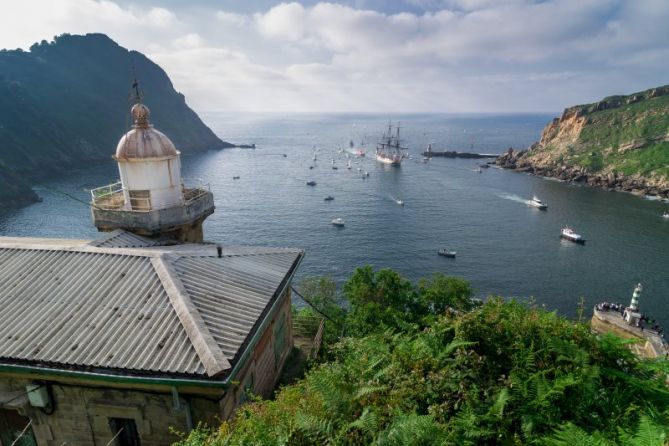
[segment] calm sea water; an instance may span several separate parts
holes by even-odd
[[[341,283],[359,264],[393,268],[413,280],[438,272],[465,277],[473,284],[478,296],[533,297],[538,303],[572,317],[582,296],[590,309],[600,299],[627,302],[637,281],[644,285],[641,307],[669,327],[669,222],[659,218],[669,205],[628,195],[567,184],[494,168],[475,172],[477,160],[436,159],[422,164],[420,153],[430,141],[436,150],[469,150],[498,153],[510,146],[524,148],[537,138],[550,115],[467,116],[427,115],[401,116],[403,136],[414,160],[405,160],[399,169],[381,165],[371,158],[351,158],[352,170],[346,169],[346,157],[336,149],[347,146],[350,139],[367,141],[369,155],[387,123],[388,116],[362,115],[248,115],[213,113],[202,116],[218,135],[232,142],[257,144],[257,150],[233,149],[183,157],[184,176],[190,180],[210,183],[218,209],[205,223],[205,238],[224,243],[300,247],[307,253],[299,275],[331,275]],[[108,164],[72,173],[69,177],[36,187],[44,202],[17,211],[0,210],[0,235],[96,238],[86,203],[90,188],[116,181],[118,174],[111,158]],[[560,228],[567,223],[589,240],[582,246],[559,240]],[[523,202],[536,194],[550,206],[546,213],[529,207]],[[435,251],[445,246],[458,252],[456,260],[439,257]],[[336,228],[329,223],[337,216],[346,220],[345,228]],[[304,185],[309,179],[318,182],[314,188]],[[323,201],[328,194],[336,197],[332,202]],[[357,168],[370,174],[365,180]],[[399,206],[394,199],[404,200],[405,206]],[[332,158],[339,169],[332,170]]]

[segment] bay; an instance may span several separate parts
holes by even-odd
[[[469,279],[480,298],[493,294],[527,299],[574,318],[581,297],[585,299],[587,316],[595,302],[606,300],[627,303],[637,281],[645,285],[640,309],[669,327],[669,223],[659,216],[669,208],[667,204],[492,168],[476,172],[478,160],[435,159],[423,164],[420,154],[430,142],[434,149],[499,153],[509,147],[524,148],[536,140],[552,115],[420,115],[392,116],[368,114],[254,114],[206,113],[201,116],[222,139],[238,143],[256,143],[257,149],[231,149],[195,155],[183,154],[183,173],[187,183],[208,182],[214,195],[217,211],[205,221],[205,239],[231,245],[243,244],[300,247],[307,252],[298,276],[330,275],[341,283],[358,266],[370,264],[377,268],[391,267],[413,281],[440,272]],[[67,177],[35,187],[43,202],[18,210],[0,210],[0,234],[10,236],[96,238],[88,207],[89,189],[116,181],[118,174],[111,158],[109,163],[74,171]],[[382,165],[373,160],[374,146],[390,119],[401,121],[403,138],[414,159],[406,159],[399,168]],[[352,169],[346,169],[347,155],[338,151],[351,141],[367,141],[367,158],[350,158]],[[566,223],[589,239],[584,247],[561,240],[558,234]],[[550,206],[546,213],[527,206],[524,202],[535,194]],[[436,251],[444,247],[458,251],[456,260],[440,257]],[[336,228],[329,222],[338,216],[346,221],[345,228]],[[318,182],[314,188],[305,185],[309,179]],[[323,201],[327,195],[335,196],[333,201]]]

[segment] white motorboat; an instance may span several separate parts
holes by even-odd
[[[574,232],[570,227],[566,226],[561,230],[561,238],[577,243],[582,244],[584,244],[586,240],[581,235]]]
[[[457,252],[443,248],[438,250],[438,255],[451,258],[455,258]]]
[[[662,214],[662,218],[667,219],[669,219],[669,212],[665,212]]]
[[[336,218],[331,221],[332,225],[339,227],[343,227],[345,224],[344,220],[341,218]]]
[[[547,210],[547,205],[543,202],[535,195],[532,199],[527,201],[528,205],[536,208],[542,210]]]

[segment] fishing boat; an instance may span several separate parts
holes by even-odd
[[[438,255],[451,258],[455,258],[456,256],[456,251],[449,250],[445,248],[444,248],[437,250]]]
[[[543,202],[535,195],[532,199],[527,201],[528,206],[531,206],[536,208],[540,210],[545,210],[547,209],[547,205]]]
[[[561,230],[561,238],[571,241],[575,243],[584,244],[586,240],[581,235],[574,232],[570,227],[566,226]]]
[[[330,201],[334,200],[334,197],[330,195],[326,197],[325,196],[324,201]]]
[[[306,185],[311,186],[316,186],[317,183],[315,181],[311,180],[312,181],[308,181],[307,180]]]
[[[341,218],[336,218],[331,221],[332,225],[339,227],[343,227],[345,224],[344,220]]]
[[[399,166],[404,156],[402,150],[406,148],[401,147],[400,132],[400,127],[398,123],[394,134],[393,131],[392,123],[389,122],[387,131],[383,136],[380,142],[378,143],[376,151],[376,160],[383,163],[395,166]]]

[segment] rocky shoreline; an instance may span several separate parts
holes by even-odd
[[[584,184],[589,186],[602,188],[611,191],[627,192],[640,196],[651,196],[669,200],[669,182],[663,181],[656,181],[636,175],[632,176],[626,176],[613,171],[589,172],[587,168],[578,166],[560,165],[535,165],[526,158],[528,150],[517,150],[511,148],[495,159],[494,164],[504,168],[535,175],[553,178],[568,182]]]

